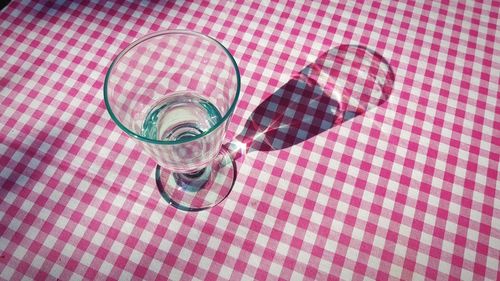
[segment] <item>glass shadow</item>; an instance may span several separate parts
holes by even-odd
[[[390,65],[380,54],[363,46],[353,45],[341,45],[323,54],[314,62],[292,77],[288,82],[267,98],[256,108],[247,121],[242,131],[231,144],[240,151],[231,150],[239,154],[255,151],[270,151],[283,149],[296,145],[357,116],[364,114],[366,111],[382,104],[388,99],[391,93],[395,77]]]

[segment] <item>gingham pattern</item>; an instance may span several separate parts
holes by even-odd
[[[313,63],[309,65],[259,105],[252,113],[247,121],[241,134],[236,137],[237,141],[245,144],[239,148],[244,148],[249,151],[267,151],[283,149],[298,144],[357,116],[376,106],[384,103],[390,95],[394,81],[394,73],[386,61],[378,54],[364,47],[343,45],[334,48],[322,55]]]
[[[405,280],[442,279],[460,280],[499,279],[500,235],[499,155],[500,147],[499,94],[500,74],[499,1],[342,2],[338,3],[251,2],[195,3],[156,5],[145,2],[95,1],[89,3],[12,1],[0,14],[0,81],[1,85],[0,130],[0,279],[114,280],[167,278],[171,280],[254,280],[401,279]],[[327,50],[342,44],[357,44],[370,47],[386,58],[394,69],[395,81],[390,98],[380,106],[288,149],[267,152],[253,151],[238,160],[238,176],[232,192],[221,205],[204,212],[186,214],[169,206],[160,198],[154,182],[155,163],[127,136],[121,132],[106,113],[102,97],[104,74],[113,56],[135,38],[165,28],[186,28],[209,34],[227,46],[237,60],[242,73],[242,96],[227,134],[229,140],[241,132],[247,119],[259,104]]]

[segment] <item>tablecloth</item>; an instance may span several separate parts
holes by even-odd
[[[500,280],[500,199],[499,186],[500,124],[499,88],[500,80],[499,1],[325,1],[12,1],[0,13],[0,278],[4,280],[162,280],[426,280]],[[327,51],[344,44],[367,46],[385,58],[394,71],[394,86],[386,102],[289,147],[266,151],[251,151],[237,159],[237,176],[232,192],[221,204],[206,211],[191,213],[175,209],[160,197],[154,179],[155,162],[129,137],[114,124],[105,108],[102,91],[105,73],[115,55],[134,40],[149,33],[166,29],[189,29],[209,35],[222,43],[234,55],[241,72],[241,95],[225,139],[236,138],[255,109],[296,74]]]

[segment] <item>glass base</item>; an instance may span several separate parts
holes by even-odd
[[[223,201],[230,193],[236,179],[236,164],[228,150],[222,148],[218,155],[214,160],[211,165],[193,173],[177,173],[163,168],[157,165],[156,170],[156,183],[162,197],[170,204],[176,208],[185,211],[199,211],[207,209],[216,205]]]

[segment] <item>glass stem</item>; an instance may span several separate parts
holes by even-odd
[[[184,174],[184,175],[189,178],[197,178],[204,174],[204,173],[206,169],[207,168],[203,168],[201,169],[193,172],[187,173]]]

